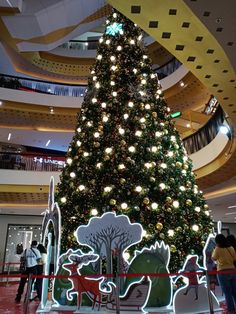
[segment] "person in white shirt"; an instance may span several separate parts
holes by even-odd
[[[41,259],[41,255],[38,249],[37,248],[37,241],[32,241],[31,247],[27,249],[23,252],[23,256],[25,257],[26,263],[26,269],[24,273],[25,274],[27,274],[27,277],[23,278],[23,276],[20,280],[20,281],[16,296],[15,301],[17,303],[19,303],[21,299],[21,297],[24,291],[25,284],[27,281],[29,274],[37,275],[37,266]]]
[[[39,244],[37,247],[41,255],[41,259],[37,266],[37,275],[41,275],[45,274],[45,268],[47,260],[47,251],[43,244]],[[42,286],[43,278],[37,278],[36,281],[35,286],[37,294],[36,297],[33,298],[34,300],[39,299],[40,302],[41,300],[42,290]]]

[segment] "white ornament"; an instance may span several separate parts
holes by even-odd
[[[140,193],[142,191],[142,187],[141,186],[137,186],[135,189],[135,191]]]
[[[125,203],[122,203],[121,206],[122,209],[127,209],[128,207],[129,206]]]
[[[73,160],[71,158],[67,158],[67,161],[66,159],[67,164],[71,165]]]
[[[97,216],[98,212],[97,209],[92,209],[91,212],[92,217],[93,216]]]
[[[131,146],[127,149],[131,152],[135,152],[135,147],[133,146]]]

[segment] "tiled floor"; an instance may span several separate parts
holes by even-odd
[[[0,288],[0,314],[24,314],[24,306],[23,302],[19,304],[15,304],[14,300],[15,298],[16,292],[18,285],[14,284],[12,286],[12,284],[8,286],[1,285]],[[38,302],[32,301],[34,302],[29,303],[29,308],[27,314],[35,314],[37,310],[38,306]],[[54,311],[56,310],[48,312],[46,313],[55,314],[71,314],[74,312],[72,311]],[[218,311],[214,313],[217,314],[224,314],[227,312],[223,311]],[[158,314],[161,312],[152,312],[152,314]],[[165,314],[169,314],[166,311]],[[99,312],[102,313],[103,311]]]

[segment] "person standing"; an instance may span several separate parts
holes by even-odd
[[[43,244],[39,244],[37,247],[41,255],[41,258],[37,266],[37,275],[40,275],[45,274],[45,267],[47,260],[47,251]],[[42,290],[42,286],[43,278],[37,278],[35,283],[35,287],[37,294],[35,298],[34,299],[38,298],[40,302],[41,300]]]
[[[19,303],[21,301],[21,297],[24,291],[25,284],[30,274],[35,275],[37,274],[37,267],[38,263],[41,259],[41,255],[38,249],[37,248],[37,241],[33,240],[31,244],[31,247],[27,249],[23,252],[23,256],[25,257],[26,266],[26,270],[23,272],[28,276],[26,277],[21,277],[20,281],[15,300],[16,303]]]
[[[218,234],[215,238],[216,246],[212,254],[212,259],[216,261],[217,265],[217,271],[224,271],[228,270],[228,273],[218,273],[218,279],[223,292],[225,294],[225,298],[228,312],[226,313],[231,314],[236,313],[236,270],[234,266],[234,261],[236,261],[236,254],[234,248],[231,246],[229,246],[227,240],[223,234]]]
[[[229,246],[232,246],[235,250],[236,252],[236,239],[234,235],[231,234],[227,236],[227,241]]]

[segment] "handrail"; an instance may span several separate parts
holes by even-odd
[[[56,95],[78,97],[83,97],[87,89],[87,85],[75,84],[60,83],[56,83],[51,81],[46,81],[38,79],[32,79],[24,77],[18,76],[8,75],[0,72],[0,87],[4,87],[18,90],[29,91],[47,94],[52,95]],[[158,74],[159,79],[164,78],[171,74],[179,68],[183,64],[175,58],[172,58],[171,60],[159,67],[153,70]]]
[[[224,112],[220,105],[219,105],[214,113],[208,122],[197,131],[194,133],[183,139],[183,143],[186,150],[188,154],[192,154],[200,150],[204,147],[206,146],[215,138],[219,131],[219,127],[223,124],[224,118]]]
[[[28,170],[41,171],[61,171],[64,166],[65,162],[65,154],[64,152],[56,154],[50,152],[46,153],[44,149],[44,152],[24,152],[20,153],[6,152],[0,152],[0,169]],[[190,155],[200,150],[211,142],[215,138],[219,131],[219,127],[223,124],[224,118],[224,113],[221,107],[219,105],[214,114],[206,124],[195,133],[183,139],[183,143],[186,150],[189,155]]]

